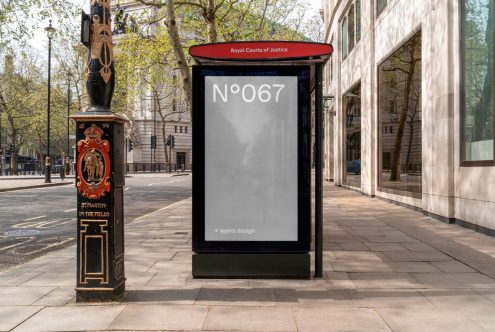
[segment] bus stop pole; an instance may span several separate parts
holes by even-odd
[[[322,76],[323,64],[319,63],[315,65],[315,149],[315,230],[315,278],[322,278],[323,274],[323,220],[322,197],[322,187],[323,183],[322,178],[322,143],[323,137],[322,128],[323,124],[322,101],[323,94],[322,81]]]

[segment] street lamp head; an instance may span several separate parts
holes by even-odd
[[[49,20],[49,26],[44,28],[47,33],[47,35],[49,39],[52,39],[54,34],[56,31],[57,30],[53,27],[52,26],[52,20]]]

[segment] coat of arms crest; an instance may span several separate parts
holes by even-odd
[[[80,140],[77,147],[78,151],[77,168],[77,189],[81,194],[89,199],[98,199],[106,193],[110,191],[111,187],[110,182],[110,159],[109,155],[110,143],[106,140],[102,140],[103,130],[94,124],[93,124],[84,131],[85,139]]]

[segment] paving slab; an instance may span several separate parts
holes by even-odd
[[[356,331],[381,332],[390,332],[390,330],[380,317],[376,313],[373,309],[361,308],[296,308],[294,311],[298,332],[313,332]]]
[[[224,288],[202,287],[197,297],[196,304],[203,305],[225,305],[248,306],[274,306],[274,298],[272,289],[268,288]]]
[[[53,272],[44,272],[22,283],[21,285],[24,286],[38,287],[43,286],[55,286],[53,287],[61,286],[65,286],[69,287],[75,285],[76,277],[76,271],[68,272]]]
[[[6,305],[10,306],[15,305],[29,305],[34,303],[48,294],[53,291],[56,287],[6,287],[0,286],[0,305]]]
[[[453,288],[475,289],[490,288],[495,289],[495,280],[479,273],[438,273],[420,274],[414,273],[410,275],[415,278],[422,285],[427,288],[448,288],[455,289]]]
[[[201,330],[208,312],[208,307],[204,306],[187,306],[179,305],[151,304],[143,305],[129,304],[126,307],[109,327],[109,329],[132,330],[130,331],[139,330]]]
[[[456,273],[477,272],[477,271],[468,266],[461,262],[457,261],[445,261],[441,262],[431,262],[431,264],[440,270],[444,272],[452,273]]]
[[[429,262],[387,262],[387,264],[394,272],[417,273],[437,273],[442,271],[437,268]]]
[[[356,289],[354,290],[347,290],[347,292],[353,301],[353,302],[356,307],[376,308],[394,308],[398,307],[409,308],[414,311],[414,307],[421,306],[432,306],[430,302],[422,293],[415,289]]]
[[[109,305],[78,305],[62,307],[46,307],[33,316],[15,329],[13,331],[17,332],[50,331],[79,331],[102,330],[107,329],[112,322],[124,308],[124,305],[118,305],[113,304]]]
[[[0,308],[0,331],[9,331],[11,330],[26,320],[44,307],[40,306],[5,306],[1,305]]]
[[[39,301],[34,302],[34,305],[51,306],[62,306],[70,302],[75,302],[76,295],[73,287],[58,287],[38,300]]]
[[[29,272],[24,272],[12,277],[7,277],[2,281],[0,281],[0,286],[17,286],[29,281],[30,280],[34,278],[35,278],[43,273],[42,271],[36,271],[32,270]]]
[[[151,303],[176,304],[194,304],[198,296],[201,286],[187,285],[174,285],[172,286],[139,286],[127,287],[127,289],[123,303],[144,303],[142,304]]]
[[[207,331],[213,330],[232,331],[247,331],[260,332],[267,331],[274,332],[297,331],[294,315],[290,308],[274,307],[250,307],[228,306],[218,306],[216,307],[211,307],[208,313],[203,329]]]
[[[495,315],[492,314],[495,312],[495,304],[477,292],[470,290],[448,289],[443,290],[439,289],[433,290],[421,290],[421,293],[434,305],[440,308],[446,308],[454,311],[458,311],[488,331],[495,330]]]
[[[393,272],[393,269],[387,264],[381,261],[365,260],[358,260],[354,261],[333,261],[329,263],[333,271],[340,272]]]
[[[389,243],[365,242],[364,245],[370,250],[380,252],[392,251],[395,252],[406,251],[409,250],[405,248],[402,244],[398,243]]]
[[[410,274],[406,273],[386,273],[349,273],[349,277],[351,278],[358,288],[420,288],[422,287]]]
[[[407,251],[403,252],[385,252],[383,253],[386,257],[388,261],[409,262],[425,262],[444,261],[448,261],[452,260],[452,258],[438,251]]]
[[[329,282],[331,287],[333,288],[342,289],[354,289],[356,288],[356,284],[354,282],[350,277],[348,273],[344,272],[333,272],[327,271],[329,272],[325,272],[325,279]]]
[[[459,312],[454,310],[442,308],[429,307],[416,307],[413,311],[409,308],[377,308],[376,311],[393,331],[410,332],[437,332],[441,331],[456,332],[468,332],[485,331],[482,327],[471,320]]]

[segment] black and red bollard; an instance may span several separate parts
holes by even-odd
[[[77,154],[76,159],[77,216],[77,279],[76,302],[114,301],[119,300],[125,293],[123,196],[124,176],[124,129],[125,119],[111,112],[111,101],[115,84],[115,75],[110,17],[110,0],[91,1],[91,11],[89,16],[83,12],[81,42],[88,47],[88,58],[84,70],[84,78],[91,105],[87,111],[76,114],[71,117],[76,123]]]

